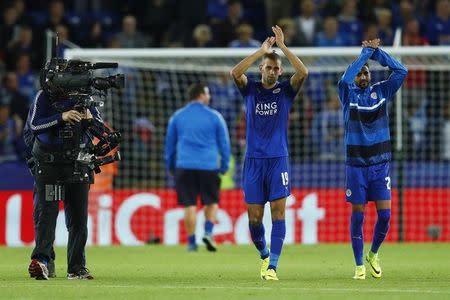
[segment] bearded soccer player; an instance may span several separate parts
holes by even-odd
[[[401,63],[379,48],[380,39],[362,41],[362,50],[359,56],[347,69],[338,83],[339,97],[342,104],[345,124],[346,166],[346,199],[352,206],[350,230],[352,246],[356,265],[354,279],[365,279],[366,270],[363,261],[363,225],[365,208],[368,201],[374,201],[378,216],[374,231],[371,249],[367,254],[365,259],[369,266],[372,276],[381,279],[382,273],[378,257],[378,251],[388,231],[391,214],[391,181],[390,172],[391,146],[387,103],[402,84],[407,74],[407,70]],[[371,76],[369,67],[367,63],[369,59],[375,60],[381,65],[390,69],[391,73],[389,79],[370,85]]]
[[[276,272],[279,257],[281,253],[286,231],[285,222],[285,211],[286,199],[290,194],[288,148],[287,134],[289,112],[296,94],[301,87],[308,74],[308,70],[300,60],[286,46],[284,42],[284,34],[279,26],[275,26],[271,28],[275,35],[266,39],[258,50],[237,64],[230,73],[245,100],[246,110],[246,135],[247,149],[244,163],[243,176],[244,197],[248,207],[249,227],[251,237],[260,255],[262,262],[260,275],[263,280],[278,280]],[[282,51],[296,72],[288,80],[279,82],[278,78],[282,74],[281,57],[272,50],[272,46],[276,44]],[[271,243],[270,251],[266,244],[265,237],[265,230],[262,222],[265,202],[270,202],[272,220]],[[259,68],[261,75],[261,81],[251,80],[244,74],[251,65],[262,58]]]

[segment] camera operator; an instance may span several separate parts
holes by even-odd
[[[29,268],[30,276],[39,280],[48,280],[48,270],[47,265],[52,257],[52,247],[55,236],[56,222],[59,210],[59,200],[63,200],[66,218],[66,225],[69,233],[67,255],[68,264],[67,273],[67,279],[94,279],[86,267],[85,248],[87,239],[88,197],[89,186],[94,180],[93,168],[89,165],[79,161],[80,152],[91,143],[88,128],[92,122],[103,123],[99,113],[95,107],[83,108],[77,108],[77,95],[75,91],[67,91],[60,87],[56,87],[46,80],[46,74],[52,67],[47,65],[41,76],[42,89],[38,92],[30,109],[27,122],[34,136],[34,142],[31,155],[30,164],[35,180],[35,188],[38,205],[34,206],[39,208],[36,227],[35,247],[32,253]]]

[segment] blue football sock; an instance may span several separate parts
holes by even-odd
[[[262,259],[264,259],[268,257],[269,256],[269,252],[268,248],[266,244],[265,235],[265,231],[264,226],[261,222],[261,224],[257,224],[255,225],[249,224],[249,229],[252,240],[255,246],[259,252]]]
[[[363,230],[364,212],[352,212],[351,219],[350,229],[352,246],[355,260],[357,266],[363,265],[363,246],[364,242],[363,235]]]
[[[214,223],[208,220],[206,220],[204,224],[204,231],[206,236],[212,236],[213,229],[214,225]]]
[[[381,245],[385,238],[389,228],[389,224],[391,215],[391,210],[389,209],[381,209],[377,211],[378,217],[375,227],[374,232],[372,245],[371,250],[372,253],[377,253]]]
[[[193,235],[189,235],[188,238],[188,245],[192,245],[192,246],[196,245],[196,237],[194,233]]]
[[[286,232],[285,220],[284,219],[282,220],[278,220],[272,221],[271,243],[271,247],[269,267],[267,268],[276,270],[277,264],[278,264],[278,260],[282,250],[283,245]]]

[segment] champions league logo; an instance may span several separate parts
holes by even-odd
[[[263,116],[273,115],[277,114],[277,104],[276,102],[273,102],[269,103],[257,103],[256,106],[255,110],[255,114]]]

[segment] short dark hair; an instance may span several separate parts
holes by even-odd
[[[187,90],[187,95],[189,99],[190,100],[195,99],[200,95],[204,93],[205,93],[205,89],[207,86],[206,84],[199,82],[198,83],[194,83],[189,86]]]
[[[363,66],[364,68],[364,66],[368,68],[370,71],[370,68],[368,62],[366,62]]]
[[[281,60],[280,54],[279,56],[274,50],[273,52],[264,54],[262,58],[262,63],[264,63],[265,59],[269,59],[275,61],[279,60],[280,62]]]

